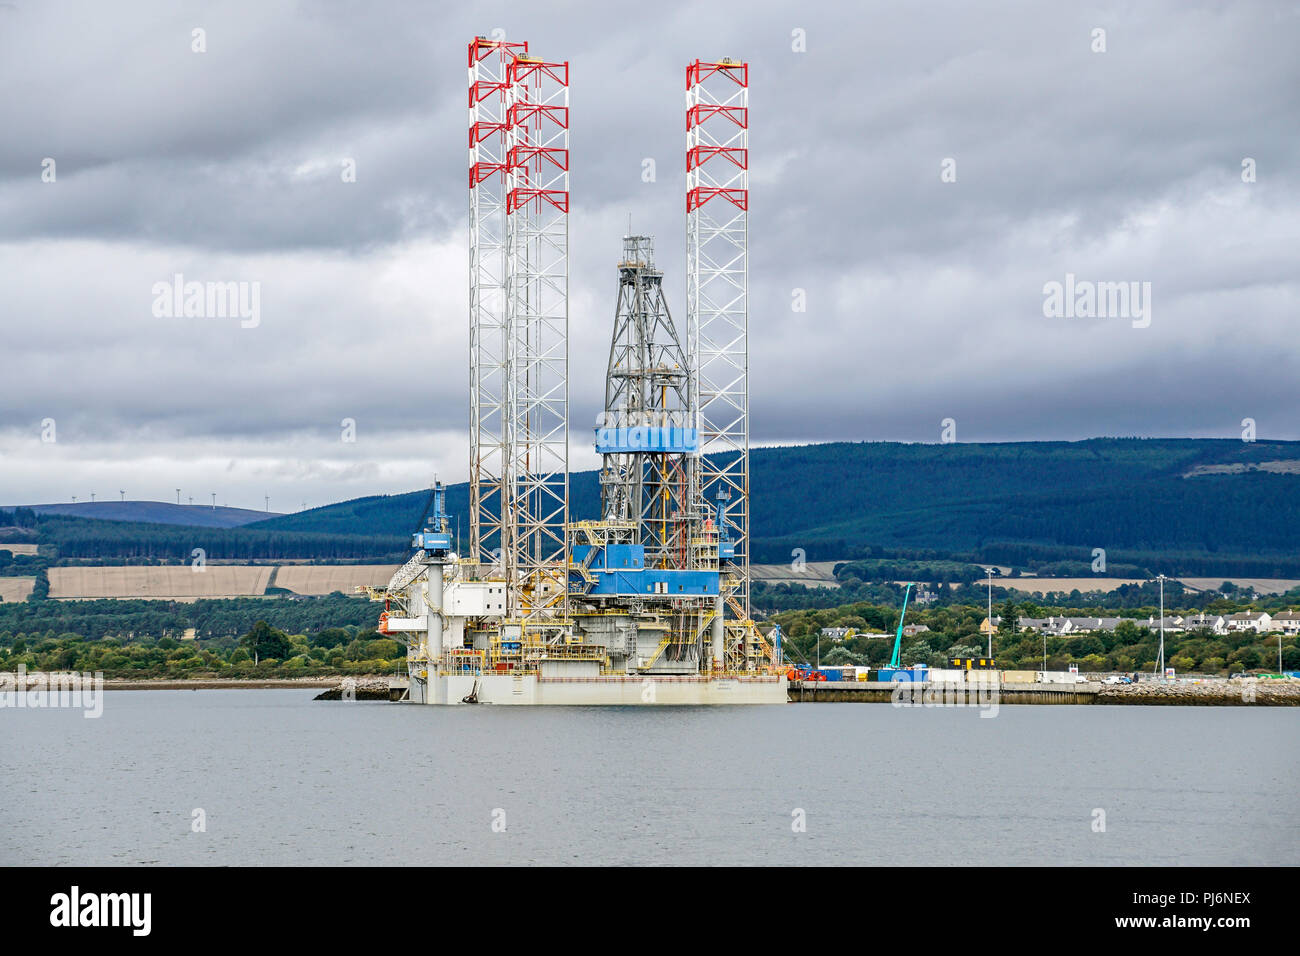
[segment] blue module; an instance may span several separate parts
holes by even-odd
[[[452,546],[450,533],[426,531],[414,534],[411,547],[431,551],[449,551]]]
[[[611,544],[604,548],[595,547],[596,554],[588,561],[588,556],[593,549],[592,545],[574,545],[570,559],[575,564],[587,566],[588,573],[596,576],[596,581],[586,588],[584,593],[594,596],[716,596],[719,592],[719,572],[704,570],[650,569],[644,568],[644,546],[640,544]],[[572,585],[580,589],[585,582],[575,572],[570,578]]]
[[[595,449],[600,454],[664,453],[669,454],[693,454],[699,451],[698,429],[673,426],[643,426],[596,429]]]

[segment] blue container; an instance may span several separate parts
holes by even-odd
[[[923,664],[910,669],[901,669],[881,668],[877,673],[875,680],[881,682],[920,682],[928,680],[928,668]]]

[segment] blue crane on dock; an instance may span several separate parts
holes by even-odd
[[[910,592],[913,586],[912,584],[907,584],[905,591],[904,600],[896,634],[896,639],[888,668],[895,670],[900,668],[900,664],[899,657],[905,617]]]

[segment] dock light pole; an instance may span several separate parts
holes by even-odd
[[[1157,675],[1163,678],[1164,674],[1164,663],[1165,659],[1164,640],[1164,617],[1163,584],[1166,578],[1162,573],[1158,577],[1160,592],[1160,638],[1159,653],[1157,665]]]
[[[991,597],[992,577],[992,572],[993,568],[991,566],[986,569],[988,576],[988,625],[989,629],[988,634],[988,650],[987,657],[992,660],[992,636],[994,628],[992,620],[992,601]]]

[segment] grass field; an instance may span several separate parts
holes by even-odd
[[[1300,580],[1292,579],[1268,578],[1255,578],[1229,577],[1232,583],[1242,587],[1250,587],[1261,594],[1276,594],[1285,592],[1300,585]],[[1184,577],[1179,579],[1186,586],[1200,590],[1212,590],[1218,588],[1226,578],[1221,576],[1213,578]]]
[[[776,564],[751,564],[751,578],[770,584],[800,584],[810,587],[828,587],[837,588],[841,585],[833,576],[833,568],[843,561],[816,561],[806,563],[801,570],[795,570],[792,563]]]
[[[352,595],[356,587],[366,585],[377,587],[386,585],[398,567],[393,565],[305,566],[279,566],[273,586],[304,595],[322,595],[337,591]]]
[[[333,566],[208,564],[201,572],[189,566],[127,566],[52,568],[48,570],[51,597],[57,599],[93,599],[98,598],[191,600],[265,595],[275,573],[273,587],[304,595],[325,595],[338,590],[351,596],[359,585],[381,586],[387,583],[397,566],[390,565],[363,565]],[[31,590],[32,578],[0,578],[0,589],[8,582],[27,581],[19,597],[11,598],[6,591],[0,591],[6,601],[23,599]],[[15,595],[20,590],[13,584]]]
[[[35,577],[0,577],[0,599],[7,603],[11,603],[24,601],[34,588]]]
[[[78,567],[49,569],[50,597],[58,599],[89,598],[145,598],[186,599],[258,596],[264,594],[272,571],[271,566],[222,566],[210,565],[198,571],[188,565],[161,567],[134,566],[122,567]]]

